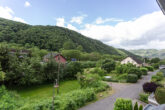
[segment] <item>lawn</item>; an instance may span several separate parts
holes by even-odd
[[[17,88],[15,89],[19,95],[23,98],[32,100],[35,99],[47,98],[51,98],[53,95],[53,84],[44,84],[42,85],[34,86],[23,88],[19,89],[21,88]],[[60,94],[63,94],[69,92],[73,90],[81,88],[80,87],[80,86],[77,80],[71,80],[69,81],[64,81],[60,83]]]

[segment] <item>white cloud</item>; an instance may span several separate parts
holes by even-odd
[[[108,22],[121,22],[125,20],[114,18],[109,18],[103,19],[102,17],[98,17],[95,22],[97,24],[102,24]]]
[[[85,17],[86,17],[88,16],[84,14],[84,15],[72,17],[70,21],[72,23],[82,24],[83,21]]]
[[[16,21],[24,23],[28,23],[23,19],[18,17],[14,17],[13,20]]]
[[[76,31],[78,31],[78,29],[74,26],[71,24],[67,24],[67,27],[66,28]]]
[[[31,5],[27,0],[24,5],[26,7],[30,7]]]
[[[63,18],[57,18],[56,21],[56,25],[58,26],[65,27],[65,19]]]
[[[100,40],[109,45],[115,46],[116,47],[129,49],[132,48],[157,48],[157,49],[165,47],[165,16],[161,13],[163,12],[157,11],[159,12],[154,12],[140,17],[133,20],[120,22],[113,26],[111,25],[96,25],[102,23],[101,20],[96,24],[86,24],[84,29],[78,30],[81,33],[89,37]]]
[[[26,21],[21,18],[14,16],[14,12],[11,8],[7,7],[4,7],[0,6],[0,17],[7,19],[8,19],[20,22],[26,23]]]

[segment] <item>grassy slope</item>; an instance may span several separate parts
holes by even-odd
[[[43,98],[51,98],[53,95],[53,84],[42,84],[44,85],[32,86],[24,88],[19,89],[21,88],[19,88],[13,89],[17,91],[20,96],[26,99],[30,99],[31,100],[35,99],[35,100]],[[70,81],[65,81],[60,83],[60,94],[66,93],[76,89],[79,89],[80,87],[80,86],[77,80],[74,80]]]

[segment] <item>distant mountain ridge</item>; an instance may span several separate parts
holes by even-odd
[[[58,51],[63,48],[63,44],[68,41],[72,41],[76,46],[82,46],[84,51],[87,52],[97,52],[105,54],[117,55],[122,56],[128,56],[128,51],[124,50],[120,50],[111,46],[109,46],[105,44],[100,41],[93,39],[87,37],[77,32],[70,30],[66,28],[55,26],[42,26],[40,25],[34,26],[22,23],[0,18],[0,42],[5,42],[21,44],[26,45],[31,45],[39,47],[41,49],[45,49],[49,50]]]
[[[131,52],[135,54],[143,57],[147,57],[151,58],[158,57],[162,59],[165,59],[165,49],[158,50],[156,49],[139,49],[137,50],[128,50]]]

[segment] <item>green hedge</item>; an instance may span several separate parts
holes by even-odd
[[[151,66],[146,66],[144,67],[148,69],[148,71],[154,71],[154,68]]]
[[[147,75],[148,69],[146,68],[140,68],[141,72],[142,70],[142,75]]]
[[[155,98],[159,104],[165,104],[165,88],[158,87],[156,90],[155,94]]]
[[[127,81],[127,82],[132,83],[136,83],[138,80],[138,76],[135,74],[128,74]]]
[[[148,100],[149,94],[145,93],[142,93],[138,95],[140,96],[139,100],[141,100],[143,102],[148,103]]]
[[[132,110],[133,107],[132,102],[131,100],[127,99],[118,98],[115,103],[114,108],[114,110]]]

